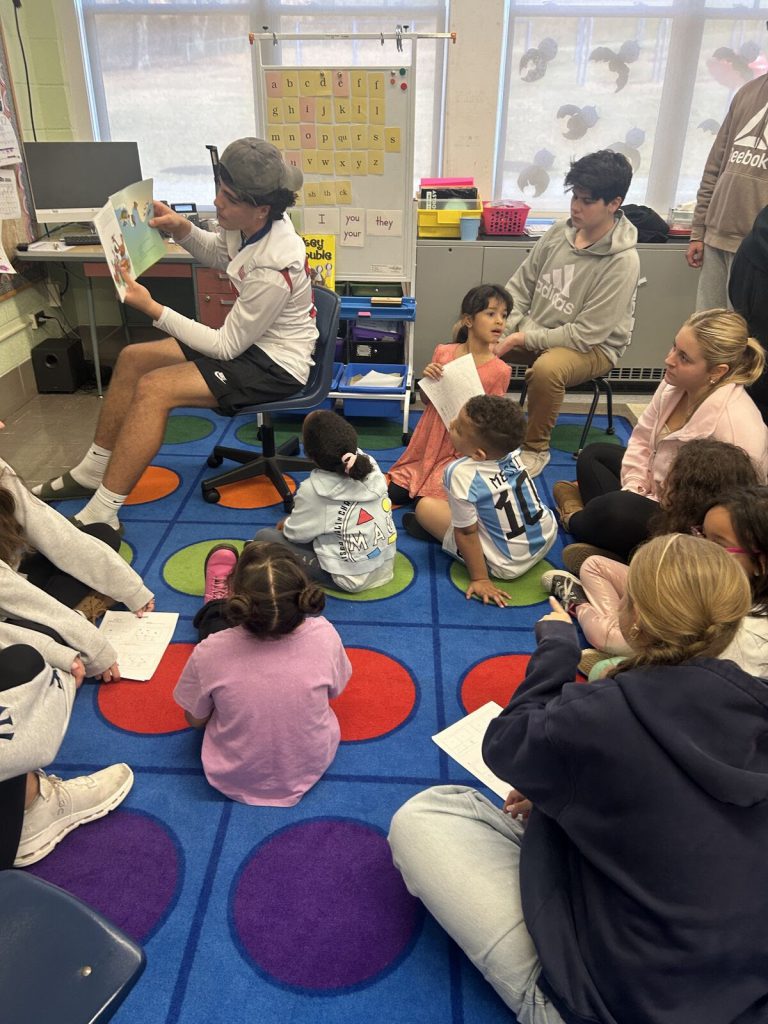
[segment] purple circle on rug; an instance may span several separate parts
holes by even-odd
[[[409,894],[394,864],[383,832],[365,823],[348,819],[323,818],[288,827],[266,840],[248,857],[233,884],[231,896],[231,925],[243,955],[271,980],[281,985],[324,994],[368,984],[399,962],[414,941],[423,919],[423,906]]]
[[[179,890],[183,863],[177,842],[164,824],[147,814],[126,810],[118,810],[71,833],[43,860],[29,869],[34,874],[60,887],[86,902],[139,943],[145,942],[169,912]]]

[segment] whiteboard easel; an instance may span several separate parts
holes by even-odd
[[[304,215],[304,235],[334,234],[336,238],[336,278],[349,281],[413,282],[415,259],[413,182],[417,45],[419,39],[455,39],[455,33],[408,34],[399,27],[395,33],[341,33],[249,34],[249,41],[276,45],[283,41],[373,40],[388,48],[391,64],[371,66],[297,65],[264,63],[261,45],[252,46],[257,109],[263,137],[278,146],[286,160],[301,168],[305,180],[298,209]],[[321,220],[329,222],[333,230],[322,230]],[[409,56],[403,50],[403,41],[409,44]]]

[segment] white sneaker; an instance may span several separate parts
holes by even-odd
[[[120,763],[106,768],[91,775],[65,780],[38,770],[40,794],[25,812],[20,841],[13,867],[27,867],[46,857],[64,837],[80,825],[101,818],[121,803],[132,787],[134,778],[132,770],[126,764]]]
[[[520,458],[528,473],[529,477],[533,478],[541,474],[541,473],[550,461],[550,453],[549,449],[542,451],[534,451],[523,449],[520,454]]]

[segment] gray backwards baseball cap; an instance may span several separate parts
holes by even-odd
[[[220,162],[231,180],[233,188],[240,192],[257,197],[265,196],[279,189],[287,189],[294,192],[301,188],[303,181],[303,175],[300,169],[290,166],[285,163],[279,150],[271,144],[263,140],[255,138],[245,138],[234,141],[227,146],[220,158]]]

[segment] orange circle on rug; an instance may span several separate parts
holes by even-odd
[[[341,728],[341,741],[348,742],[366,740],[380,737],[394,730],[406,720],[414,709],[416,698],[416,686],[408,671],[397,661],[379,652],[363,648],[347,648],[347,654],[352,665],[352,675],[345,689],[339,697],[330,702],[339,720]]]
[[[125,501],[125,505],[136,505],[159,500],[166,497],[175,491],[181,482],[178,473],[164,467],[150,465],[145,471]]]
[[[218,489],[220,493],[220,506],[236,509],[251,509],[267,507],[281,503],[281,498],[270,479],[266,476],[262,475],[249,480],[223,486]],[[296,482],[291,478],[283,474],[283,478],[292,495],[296,490]]]
[[[522,682],[530,659],[530,654],[523,655],[505,655],[487,659],[474,666],[466,675],[461,683],[460,692],[462,704],[468,713],[473,711],[490,701],[494,701],[503,707],[507,705],[512,695]]]
[[[147,735],[177,732],[189,728],[182,709],[173,701],[172,692],[194,648],[194,644],[171,644],[166,651],[153,677],[147,682],[128,681],[101,685],[98,692],[98,707],[105,719],[113,725],[128,732]]]

